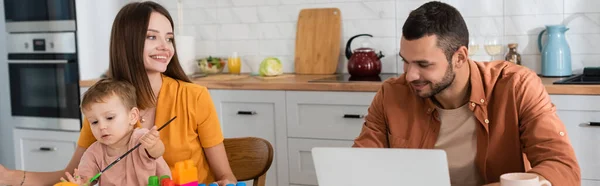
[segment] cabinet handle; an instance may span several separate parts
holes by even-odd
[[[364,115],[354,114],[344,114],[343,118],[348,118],[357,119],[364,118]]]
[[[600,122],[589,122],[589,125],[592,126],[600,126]]]
[[[237,114],[240,115],[255,115],[258,114],[254,111],[238,111]]]
[[[39,150],[42,151],[53,151],[58,150],[54,147],[40,147]]]

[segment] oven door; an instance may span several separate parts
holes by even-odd
[[[7,32],[31,32],[54,31],[76,31],[76,25],[75,0],[4,0],[6,26]]]
[[[79,106],[79,89],[78,66],[76,61],[62,60],[37,60],[9,59],[9,71],[12,114],[16,127],[22,128],[48,129],[74,131],[79,131],[81,125],[80,118],[81,116]]]

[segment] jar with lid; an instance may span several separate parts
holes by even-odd
[[[517,51],[518,44],[516,43],[509,43],[508,46],[509,50],[505,57],[505,60],[516,64],[521,65],[521,56]]]

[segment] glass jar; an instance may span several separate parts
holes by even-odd
[[[521,56],[517,51],[518,44],[516,43],[509,43],[508,46],[509,50],[505,57],[505,60],[516,64],[521,65]]]

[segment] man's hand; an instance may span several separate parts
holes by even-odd
[[[160,139],[159,133],[157,130],[156,126],[153,126],[150,131],[145,134],[140,138],[140,142],[145,149],[152,149],[157,143]]]

